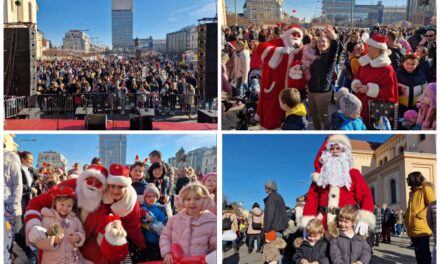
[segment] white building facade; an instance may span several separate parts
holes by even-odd
[[[275,21],[282,21],[284,18],[284,0],[246,0],[243,7],[244,17],[250,21],[259,24],[263,24],[264,22]]]
[[[51,165],[53,167],[62,169],[67,172],[68,164],[68,160],[60,153],[53,151],[43,151],[45,152],[41,152],[38,154],[38,158],[37,167],[39,168],[43,167],[43,163],[47,163]]]
[[[65,37],[63,39],[63,49],[68,50],[84,52],[88,52],[90,51],[91,43],[90,37],[85,33],[79,30],[71,30],[65,33]]]

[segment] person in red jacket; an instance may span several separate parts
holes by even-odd
[[[79,212],[79,217],[83,225],[86,235],[86,240],[84,244],[80,249],[83,259],[82,263],[107,264],[112,263],[102,257],[101,250],[97,242],[98,228],[100,222],[108,215],[112,213],[120,217],[124,229],[127,233],[128,239],[132,242],[139,248],[144,248],[145,246],[140,226],[140,209],[136,199],[136,195],[135,191],[131,192],[131,183],[125,187],[124,195],[117,197],[118,195],[107,189],[107,184],[115,184],[115,174],[108,176],[108,171],[104,166],[97,164],[91,165],[76,178],[69,179],[57,185],[58,187],[67,186],[75,190]],[[41,194],[30,201],[25,211],[26,231],[26,236],[30,242],[45,239],[47,230],[41,226],[41,216],[40,212],[44,207],[51,208],[53,200],[51,190]],[[128,178],[128,167],[127,170],[127,176],[122,176]],[[113,170],[112,165],[109,169]],[[110,181],[106,178],[109,177]]]
[[[371,130],[372,126],[369,121],[369,112],[368,101],[372,100],[376,101],[397,102],[399,101],[398,88],[398,81],[390,60],[387,46],[385,42],[386,38],[378,34],[377,34],[370,38],[366,42],[368,45],[368,54],[359,58],[360,67],[353,80],[351,86],[357,97],[361,100],[363,107],[362,106],[361,117],[367,123],[367,127]]]
[[[332,135],[327,138],[320,150],[315,161],[316,172],[312,175],[313,181],[308,191],[302,217],[300,221],[300,227],[304,228],[310,220],[317,218],[322,219],[325,228],[327,229],[328,225],[336,225],[335,219],[341,208],[347,205],[359,206],[358,215],[358,220],[356,226],[356,232],[362,235],[366,235],[369,229],[373,231],[375,224],[374,205],[371,192],[360,171],[352,167],[353,158],[351,152],[351,144],[348,138],[343,135]]]

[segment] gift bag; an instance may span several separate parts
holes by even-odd
[[[368,103],[369,127],[374,127],[374,124],[379,125],[382,116],[386,117],[389,121],[393,130],[396,130],[398,127],[398,103],[382,101],[369,100]]]

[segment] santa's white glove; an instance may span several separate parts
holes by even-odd
[[[293,47],[285,47],[283,48],[282,49],[282,53],[285,54],[290,54],[296,49]]]
[[[33,226],[30,231],[29,234],[29,241],[33,243],[35,243],[47,238],[47,229],[44,228],[40,226]]]
[[[356,226],[355,229],[355,233],[358,233],[360,235],[367,235],[368,233],[368,224],[362,221],[359,221]]]

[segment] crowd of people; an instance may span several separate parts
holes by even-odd
[[[242,240],[247,247],[249,254],[260,253],[262,262],[271,264],[282,263],[295,263],[299,264],[314,263],[370,263],[375,247],[379,247],[380,243],[391,244],[391,232],[398,238],[405,234],[411,239],[411,246],[414,250],[417,264],[436,263],[436,198],[434,185],[427,181],[419,171],[408,173],[406,180],[407,185],[410,189],[408,204],[406,211],[388,208],[387,204],[374,205],[372,194],[360,171],[354,168],[352,163],[351,144],[344,135],[334,135],[327,138],[318,153],[314,163],[315,171],[312,176],[312,183],[306,195],[298,197],[294,208],[287,208],[282,195],[277,192],[277,185],[275,181],[267,181],[264,187],[267,195],[264,199],[264,211],[256,201],[248,213],[238,205],[226,204],[223,209],[222,224],[223,251],[233,249],[237,254]],[[430,237],[434,237],[435,246],[431,253]]]
[[[74,163],[72,169],[65,171],[50,164],[42,164],[40,168],[33,168],[33,154],[26,151],[21,152],[5,151],[4,156],[4,263],[13,263],[19,258],[24,263],[92,263],[96,264],[125,263],[180,263],[216,263],[216,229],[217,223],[216,210],[217,176],[214,172],[203,175],[201,171],[188,167],[174,168],[164,161],[160,151],[154,149],[143,162],[137,157],[131,166],[113,164],[106,168],[101,164],[100,158],[93,158],[91,164],[84,164]]]
[[[36,74],[37,86],[37,95],[42,95],[38,100],[38,104],[42,109],[51,108],[58,108],[62,111],[66,110],[68,97],[72,103],[71,107],[91,105],[96,109],[110,109],[123,114],[126,108],[133,109],[137,107],[143,107],[154,108],[158,114],[171,115],[176,114],[176,106],[179,106],[179,110],[187,114],[191,114],[201,101],[197,73],[190,64],[174,61],[160,55],[152,56],[141,58],[130,58],[108,57],[95,60],[67,59],[38,61]]]
[[[329,25],[325,28],[303,28],[279,24],[269,27],[260,27],[250,24],[246,27],[238,26],[224,27],[222,34],[222,97],[225,113],[234,105],[239,105],[244,101],[253,101],[257,106],[251,105],[251,122],[259,122],[261,129],[301,130],[305,129],[326,130],[362,130],[371,129],[389,130],[393,129],[410,130],[436,130],[436,29],[434,25],[418,28],[392,28],[377,25],[370,28],[335,28]]]

